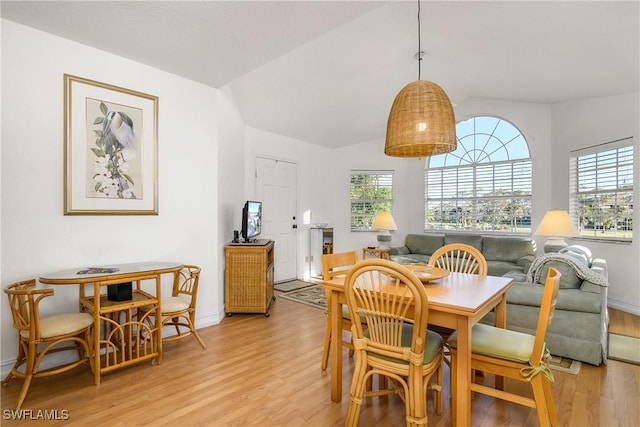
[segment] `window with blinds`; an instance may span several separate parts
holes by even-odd
[[[532,166],[527,143],[523,136],[511,123],[495,117],[481,116],[456,124],[458,147],[454,152],[429,159],[425,175],[425,231],[436,230],[474,230],[486,232],[531,233]]]
[[[393,171],[351,171],[350,182],[351,231],[367,231],[372,230],[371,225],[375,216],[378,211],[385,210],[392,211],[393,201]]]
[[[631,240],[633,232],[633,188],[634,150],[632,137],[573,152],[570,163],[572,179],[570,183],[571,203],[570,207],[572,215],[577,221],[581,237],[611,240]]]

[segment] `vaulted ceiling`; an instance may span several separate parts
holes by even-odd
[[[388,112],[396,93],[406,84],[418,78],[417,1],[7,1],[0,2],[1,17],[216,87],[230,85],[244,121],[249,126],[329,147],[336,147],[384,137]],[[426,53],[421,65],[421,78],[439,83],[456,105],[474,97],[546,104],[586,98],[640,91],[640,1],[421,1],[421,48]]]

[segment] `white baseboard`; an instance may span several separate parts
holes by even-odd
[[[639,316],[640,316],[640,305],[631,304],[627,301],[623,301],[612,298],[608,298],[607,303],[608,307],[609,307]]]

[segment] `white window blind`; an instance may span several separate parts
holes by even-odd
[[[362,171],[352,170],[350,178],[351,231],[371,230],[371,225],[376,214],[380,210],[387,210],[392,211],[393,201],[393,171]]]
[[[578,225],[581,237],[601,239],[624,240],[632,240],[633,228],[633,207],[634,155],[633,138],[630,137],[572,152],[570,165],[571,171],[570,193],[571,199],[570,210]]]
[[[526,233],[531,231],[532,166],[526,141],[517,129],[510,123],[498,118],[484,116],[472,118],[456,125],[458,148],[453,152],[443,156],[436,156],[430,159],[425,174],[425,230],[474,230],[491,232]]]

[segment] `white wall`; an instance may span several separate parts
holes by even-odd
[[[245,126],[236,105],[235,99],[229,85],[220,89],[221,95],[219,101],[219,142],[218,163],[208,166],[217,172],[219,193],[218,204],[218,238],[217,247],[220,252],[217,260],[219,273],[216,300],[220,302],[218,309],[223,311],[224,295],[224,246],[233,239],[233,230],[240,230],[241,218],[241,209],[246,199],[244,187],[245,175],[244,171],[245,163]]]
[[[325,220],[332,224],[330,198],[334,190],[331,184],[334,171],[332,153],[330,149],[291,138],[253,128],[247,126],[245,141],[246,145],[245,154],[245,198],[250,199],[255,196],[256,191],[255,164],[256,157],[260,157],[291,162],[297,164],[297,202],[298,234],[297,239],[298,255],[296,272],[298,278],[303,278],[308,267],[305,257],[308,253],[309,226],[303,225],[302,216],[304,211],[311,210],[312,216],[312,223]],[[240,226],[240,216],[238,215],[236,229]],[[239,213],[242,206],[238,204],[237,208]]]
[[[552,109],[552,138],[553,156],[551,160],[553,183],[563,183],[551,186],[552,201],[556,203],[568,201],[569,196],[569,160],[571,151],[627,137],[634,136],[635,176],[634,200],[640,200],[640,144],[639,140],[640,98],[638,92],[620,95],[580,100],[554,105]],[[605,258],[608,264],[610,285],[609,290],[609,305],[618,309],[640,315],[640,230],[635,229],[633,242],[629,244],[598,242],[574,239],[573,242],[589,247],[595,257]],[[640,223],[640,209],[635,209],[633,220],[635,224]]]
[[[222,284],[218,261],[221,255],[218,234],[218,91],[186,79],[98,50],[3,20],[2,25],[2,231],[1,285],[5,286],[14,281],[37,277],[41,274],[61,269],[137,261],[162,260],[198,264],[202,269],[197,322],[199,326],[216,323],[223,313],[219,290]],[[159,216],[63,216],[63,76],[64,72],[83,77],[159,96],[158,136],[159,158]],[[5,296],[1,298],[2,315],[0,357],[4,365],[16,357],[16,340]],[[54,306],[56,310],[77,310],[77,288],[57,286]]]

